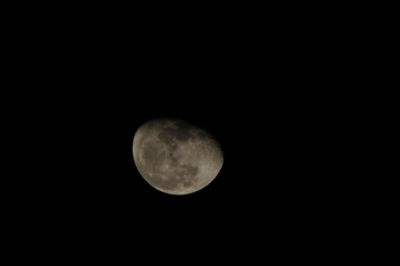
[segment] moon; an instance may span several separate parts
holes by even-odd
[[[222,150],[220,144],[216,139],[203,129],[178,119],[155,119],[147,122],[140,126],[136,131],[133,142],[133,155],[135,164],[142,177],[154,188],[162,192],[173,195],[184,195],[193,193],[202,189],[208,185],[216,178],[222,167],[224,159]]]

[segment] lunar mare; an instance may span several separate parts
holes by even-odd
[[[160,119],[147,122],[138,128],[135,134],[133,144],[133,155],[135,164],[139,172],[146,181],[153,187],[162,192],[175,195],[183,195],[193,193],[202,189],[211,183],[218,174],[222,167],[223,163],[223,154],[219,143],[209,134],[204,130],[181,120],[171,119]]]

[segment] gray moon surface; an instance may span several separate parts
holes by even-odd
[[[221,170],[224,161],[223,154],[220,144],[205,130],[181,120],[175,119],[158,119],[149,121],[140,126],[135,134],[133,142],[133,155],[135,164],[139,172],[142,176],[151,186],[160,191],[168,194],[177,195],[184,195],[193,193],[202,189],[211,183]]]

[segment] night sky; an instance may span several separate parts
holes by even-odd
[[[197,33],[191,28],[184,37],[160,27],[155,31],[139,31],[128,35],[125,28],[89,30],[83,27],[69,38],[57,33],[71,26],[59,26],[50,39],[47,31],[30,35],[32,45],[28,51],[20,49],[28,74],[17,80],[18,85],[35,84],[36,90],[25,93],[22,105],[30,106],[18,122],[23,128],[21,136],[29,146],[29,160],[23,168],[31,174],[18,178],[23,197],[14,196],[20,207],[21,227],[26,220],[32,221],[26,231],[39,236],[42,231],[55,241],[66,239],[73,245],[88,245],[94,249],[112,246],[117,250],[130,250],[135,244],[146,248],[169,247],[174,240],[189,248],[205,241],[210,252],[219,252],[219,246],[229,246],[234,251],[254,243],[252,239],[263,242],[268,248],[282,251],[289,244],[299,247],[310,241],[315,244],[329,236],[340,234],[344,221],[339,213],[351,213],[351,206],[346,205],[350,185],[342,166],[351,162],[343,157],[343,138],[347,133],[342,126],[350,123],[344,112],[351,96],[340,92],[338,73],[340,52],[324,47],[321,35],[317,46],[311,36],[290,27],[292,34],[272,29],[263,33],[257,30],[243,29]],[[165,117],[179,118],[206,129],[220,142],[224,153],[224,164],[217,178],[203,190],[187,196],[173,196],[161,193],[147,184],[137,171],[133,161],[132,144],[135,132],[141,124],[151,119]],[[39,40],[51,40],[51,43],[40,44]]]
[[[172,239],[182,239],[183,243],[200,239],[225,243],[232,235],[244,237],[261,236],[265,234],[279,242],[298,234],[299,239],[335,221],[336,206],[341,199],[335,193],[335,189],[343,183],[335,171],[335,161],[326,149],[331,149],[335,142],[332,138],[332,128],[326,123],[330,114],[322,107],[325,103],[323,97],[316,103],[308,97],[313,93],[298,89],[288,89],[297,86],[294,82],[288,82],[283,87],[281,77],[270,76],[267,70],[256,86],[252,69],[240,70],[227,69],[210,78],[211,66],[203,62],[201,69],[164,68],[164,71],[151,71],[148,75],[142,76],[134,70],[121,81],[119,71],[111,72],[119,76],[106,81],[96,83],[103,91],[96,90],[82,99],[71,98],[71,102],[59,109],[67,108],[74,111],[62,114],[62,122],[57,123],[52,138],[55,146],[50,148],[56,156],[49,154],[53,163],[48,178],[51,182],[45,182],[42,211],[47,215],[50,208],[63,225],[72,224],[72,234],[87,233],[96,238],[136,239],[144,233],[146,240],[168,241]],[[180,118],[205,128],[221,142],[225,160],[221,172],[209,186],[199,192],[185,196],[172,196],[161,193],[149,186],[139,174],[133,162],[132,147],[133,136],[138,127],[146,120],[163,117]]]

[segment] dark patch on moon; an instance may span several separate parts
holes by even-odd
[[[190,165],[184,165],[180,167],[183,169],[181,173],[186,176],[195,176],[197,175],[199,171],[198,167]]]
[[[191,130],[194,127],[182,121],[175,121],[173,125],[174,126],[166,126],[165,124],[158,135],[159,139],[163,142],[168,145],[171,145],[176,140],[181,141],[185,141],[193,137],[193,133],[192,135]]]
[[[168,144],[173,141],[174,141],[174,137],[173,130],[163,129],[158,135],[159,140],[166,144]]]
[[[181,173],[184,177],[183,180],[183,186],[186,188],[194,187],[192,186],[196,183],[197,183],[198,178],[197,175],[199,171],[198,167],[196,167],[189,165],[186,165],[182,166],[183,169]]]
[[[182,156],[182,155],[179,154],[175,152],[169,152],[169,157],[171,165],[171,166],[175,166],[179,165],[179,162]]]
[[[148,142],[143,144],[143,156],[144,164],[150,169],[154,172],[158,172],[159,169],[161,165],[165,159],[165,153],[160,147],[160,145],[152,142]]]

